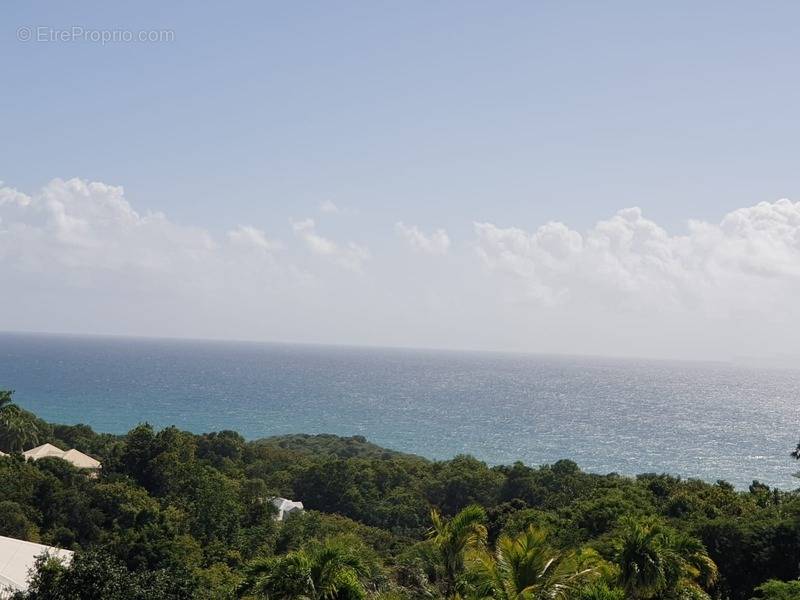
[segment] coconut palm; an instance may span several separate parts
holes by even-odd
[[[10,451],[22,450],[27,446],[35,445],[38,441],[39,432],[32,419],[32,415],[26,413],[12,402],[13,390],[0,390],[0,448]]]
[[[12,396],[14,392],[13,390],[0,390],[0,410],[4,409],[4,408],[12,403]]]
[[[498,538],[493,552],[483,549],[472,552],[468,558],[468,578],[472,586],[471,595],[477,599],[506,600],[560,600],[568,598],[579,588],[600,575],[601,559],[593,552],[558,551],[548,545],[545,532],[530,526],[526,531],[515,537],[503,534]]]
[[[471,505],[462,510],[449,520],[445,520],[435,508],[431,512],[432,527],[429,531],[429,537],[433,545],[436,556],[442,567],[445,591],[446,596],[452,596],[455,592],[458,579],[464,570],[464,563],[466,552],[483,548],[487,539],[487,530],[484,524],[486,517],[484,509],[477,505]]]
[[[623,525],[623,533],[618,545],[616,561],[620,569],[620,583],[631,598],[638,599],[647,599],[684,589],[702,593],[701,586],[712,586],[717,577],[717,567],[700,542],[692,538],[680,535],[652,520],[638,521],[627,520]]]
[[[272,600],[361,600],[367,596],[362,580],[368,573],[368,567],[358,554],[333,540],[324,543],[314,543],[305,549],[289,553],[282,556],[257,559],[247,567],[247,580],[241,591]]]
[[[714,561],[709,557],[703,544],[698,539],[684,535],[679,535],[671,538],[671,548],[679,556],[681,568],[677,582],[677,587],[686,590],[694,588],[694,596],[715,584],[718,578],[718,568]]]
[[[660,529],[641,522],[627,522],[615,558],[620,570],[620,582],[628,595],[635,599],[651,597],[666,586],[669,568],[667,564],[671,557],[663,543],[663,537]]]
[[[26,413],[16,405],[12,404],[7,404],[0,409],[0,446],[9,451],[21,451],[27,446],[28,447],[38,444],[39,433],[38,429],[28,414]]]

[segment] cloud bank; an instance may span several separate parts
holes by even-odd
[[[218,245],[207,232],[199,228],[179,226],[169,221],[163,213],[138,214],[125,199],[122,187],[73,179],[66,181],[56,179],[43,188],[40,193],[30,196],[8,187],[0,188],[0,259],[6,267],[19,271],[42,272],[58,267],[67,270],[98,271],[123,270],[172,271],[188,261],[204,261],[217,251]]]
[[[672,235],[636,208],[626,208],[582,232],[555,221],[530,229],[479,221],[456,246],[443,228],[427,233],[416,226],[402,223],[373,224],[371,233],[377,252],[356,241],[363,223],[341,240],[319,231],[327,228],[311,219],[275,224],[242,224],[216,235],[206,228],[176,223],[160,212],[138,212],[129,202],[122,187],[76,179],[55,179],[32,195],[0,184],[0,274],[8,290],[0,298],[0,329],[216,337],[613,354],[636,354],[702,357],[792,352],[800,327],[796,300],[800,295],[800,204],[783,199],[734,210],[715,223],[690,220],[684,233]],[[336,216],[343,221],[360,218],[354,214]]]
[[[766,202],[731,212],[718,224],[690,220],[687,235],[670,235],[653,221],[646,219],[638,208],[623,209],[610,219],[601,221],[583,234],[557,222],[548,223],[531,232],[512,227],[502,228],[490,223],[475,223],[477,253],[489,269],[513,277],[526,297],[545,306],[580,304],[584,302],[603,303],[625,310],[699,311],[717,317],[743,311],[771,312],[784,304],[789,294],[796,294],[800,288],[800,205],[784,199],[773,203]]]

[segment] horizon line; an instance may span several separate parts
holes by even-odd
[[[700,364],[721,364],[744,367],[754,367],[753,362],[771,361],[775,359],[760,359],[756,357],[735,357],[728,359],[716,359],[682,358],[659,356],[608,355],[574,352],[555,352],[516,350],[400,345],[391,345],[360,343],[340,343],[328,342],[211,337],[165,336],[135,334],[57,331],[40,331],[0,329],[0,335],[13,335],[50,337],[97,338],[124,340],[173,342],[190,342],[288,346],[301,346],[340,349],[374,350],[474,354],[482,354],[583,359],[601,359],[627,361],[662,362]]]

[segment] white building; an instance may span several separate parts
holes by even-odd
[[[59,458],[72,464],[77,468],[91,471],[95,475],[98,473],[102,466],[100,462],[93,458],[75,449],[64,451],[51,444],[47,443],[26,451],[22,454],[27,458],[34,460],[52,457]]]
[[[28,587],[29,572],[34,568],[37,557],[43,554],[56,558],[67,564],[71,561],[73,555],[72,551],[62,549],[2,536],[0,536],[0,600],[4,600],[10,598],[14,592],[27,591]]]
[[[278,512],[275,519],[279,521],[285,521],[293,514],[298,514],[304,512],[304,507],[302,502],[297,502],[279,497],[274,497],[270,499],[274,506],[277,508]]]

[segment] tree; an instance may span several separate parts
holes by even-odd
[[[667,564],[671,557],[664,547],[660,529],[637,522],[628,522],[617,552],[616,561],[620,569],[620,583],[633,599],[650,598],[667,585],[667,574],[670,568]]]
[[[137,426],[126,435],[126,442],[120,460],[122,471],[131,476],[150,493],[163,498],[173,492],[178,492],[186,482],[186,476],[196,463],[196,446],[195,437],[174,427],[167,427],[156,433],[150,424],[145,423]]]
[[[625,591],[617,587],[611,587],[603,581],[598,581],[586,586],[581,589],[577,596],[578,600],[625,600]]]
[[[14,391],[12,390],[0,390],[0,410],[4,409],[8,405],[12,404],[12,398]]]
[[[720,517],[700,524],[697,530],[699,536],[709,550],[710,555],[719,568],[720,576],[719,587],[724,596],[729,596],[733,600],[746,600],[752,597],[754,588],[768,579],[791,580],[798,578],[798,562],[800,558],[800,522],[797,516],[800,512],[800,502],[793,500],[777,511],[773,508],[749,514],[745,518],[728,516]]]
[[[22,507],[16,502],[8,500],[0,501],[0,535],[7,536],[29,541],[38,542],[39,538],[38,530],[36,526],[28,517]]]
[[[444,593],[449,597],[455,593],[458,579],[464,570],[465,555],[469,551],[481,548],[486,544],[487,536],[487,530],[485,525],[486,517],[484,509],[477,505],[470,505],[462,510],[450,520],[444,520],[438,511],[434,509],[431,513],[432,526],[429,535],[444,573]]]
[[[435,464],[433,468],[433,479],[429,481],[425,487],[427,497],[431,504],[438,506],[445,515],[453,515],[469,505],[476,504],[487,506],[493,505],[498,499],[503,479],[502,473],[491,469],[483,462],[469,455],[459,455],[448,461]]]
[[[572,597],[581,587],[600,575],[601,560],[595,552],[556,551],[547,543],[546,534],[541,530],[530,527],[516,538],[503,533],[498,539],[493,553],[483,548],[472,552],[468,558],[468,578],[472,586],[471,595],[477,599],[508,600],[537,600],[542,599],[559,600]]]
[[[68,567],[56,560],[43,557],[37,560],[36,568],[31,578],[28,591],[14,596],[20,600],[82,600],[86,599],[119,600],[189,600],[194,597],[194,587],[185,574],[161,570],[155,571],[130,571],[121,563],[106,553],[100,552],[76,553]]]
[[[38,443],[39,437],[39,432],[32,415],[19,408],[15,403],[5,403],[0,410],[0,446],[10,451],[21,451]]]
[[[708,555],[702,543],[695,539],[679,534],[651,519],[638,521],[627,519],[617,548],[616,561],[620,569],[620,583],[633,599],[647,599],[683,590],[694,595],[702,591],[701,586],[708,587],[717,580],[717,567]]]
[[[795,600],[800,597],[800,580],[788,581],[770,580],[754,588],[758,595],[754,600]]]
[[[360,600],[366,597],[366,590],[361,580],[368,575],[367,564],[354,549],[334,540],[328,540],[324,543],[314,542],[305,549],[288,553],[281,556],[256,559],[247,566],[246,581],[241,591],[272,600],[294,600],[298,599],[321,600]]]

